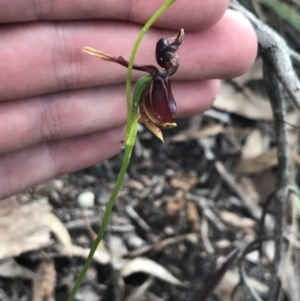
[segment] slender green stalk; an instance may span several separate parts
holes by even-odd
[[[130,159],[133,147],[133,145],[130,147],[126,147],[124,157],[122,164],[117,181],[108,203],[104,214],[102,223],[98,234],[93,244],[87,259],[81,272],[69,296],[68,301],[73,301],[76,294],[81,284],[92,261],[97,248],[103,237],[106,229],[115,200],[123,182],[124,176],[126,172]]]
[[[136,139],[138,122],[137,113],[137,103],[132,107],[131,94],[131,87],[132,69],[137,50],[144,35],[153,24],[164,12],[164,11],[177,0],[166,0],[165,2],[149,20],[143,28],[138,36],[133,48],[130,58],[127,75],[126,88],[127,110],[128,108],[125,145],[125,153],[121,168],[114,188],[111,195],[105,211],[100,229],[96,238],[92,245],[91,249],[83,268],[71,292],[67,301],[73,301],[78,290],[83,281],[87,271],[92,261],[97,248],[103,237],[116,199],[123,182],[126,171],[129,164],[134,144]],[[146,76],[144,85],[148,83]]]

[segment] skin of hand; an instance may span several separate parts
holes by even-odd
[[[90,46],[115,56],[122,56],[128,60],[136,38],[142,26],[164,1],[160,0],[145,1],[141,0],[91,0],[81,1],[77,0],[43,1],[0,0],[0,59],[1,63],[0,78],[0,200],[58,175],[75,171],[105,160],[123,149],[126,116],[125,83],[127,70],[119,65],[101,61],[81,51],[84,46]],[[174,36],[180,28],[185,28],[186,38],[178,53],[181,61],[179,69],[171,79],[173,94],[177,103],[178,111],[175,117],[190,116],[207,110],[212,104],[218,91],[219,79],[231,78],[242,74],[251,66],[256,56],[257,42],[254,30],[248,21],[241,15],[227,9],[228,0],[178,0],[157,22],[153,28],[147,33],[140,47],[135,63],[156,65],[154,52],[157,39]],[[136,71],[132,74],[135,80],[145,74]]]

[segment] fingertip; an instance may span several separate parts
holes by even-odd
[[[187,80],[218,78],[225,79],[236,77],[246,72],[253,63],[256,57],[258,44],[256,34],[250,22],[241,14],[231,10],[228,10],[219,22],[213,26],[204,30],[196,32],[187,32],[184,45],[181,49],[180,57],[181,59],[181,65],[179,71],[174,77],[178,78],[183,74]]]
[[[176,99],[178,111],[178,115],[175,117],[187,117],[203,113],[211,107],[215,99],[220,87],[220,80],[209,80],[197,82],[174,82],[173,89],[174,95]]]
[[[229,0],[212,0],[208,1],[204,0],[200,0],[196,1],[192,0],[180,0],[182,1],[177,1],[167,9],[161,17],[155,22],[155,26],[173,29],[185,28],[187,30],[200,30],[216,23],[224,14],[229,4]],[[135,7],[131,15],[131,20],[140,23],[145,23],[160,6],[161,2],[160,0],[146,1],[140,0],[142,1],[135,1]]]
[[[255,60],[257,55],[258,45],[257,36],[255,31],[252,25],[249,20],[244,17],[241,13],[232,10],[228,10],[226,17],[230,19],[232,33],[235,37],[232,38],[236,41],[234,42],[232,51],[234,56],[237,63],[233,65],[233,67],[228,77],[229,78],[239,76],[246,72],[253,64]]]

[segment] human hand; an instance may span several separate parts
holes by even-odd
[[[59,175],[81,169],[107,159],[122,149],[125,130],[126,113],[125,87],[126,69],[116,65],[101,61],[80,51],[85,46],[90,46],[115,56],[129,57],[134,42],[141,27],[161,4],[163,0],[143,1],[91,0],[83,1],[17,1],[12,4],[9,0],[0,0],[0,22],[4,23],[0,29],[0,199]],[[204,111],[210,107],[218,91],[219,83],[218,78],[229,78],[237,76],[246,71],[254,61],[257,44],[255,34],[250,24],[238,13],[226,10],[228,0],[193,1],[189,0],[178,0],[155,24],[161,28],[152,28],[147,34],[141,45],[135,63],[156,65],[154,50],[158,39],[172,36],[181,28],[185,28],[186,38],[178,53],[181,61],[179,69],[171,79],[173,94],[177,103],[178,112],[175,117],[195,115]],[[134,72],[135,80],[144,74],[138,72]]]

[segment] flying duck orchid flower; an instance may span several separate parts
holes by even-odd
[[[176,124],[173,117],[176,112],[176,103],[173,96],[169,79],[169,77],[177,71],[180,62],[179,57],[176,53],[184,39],[184,31],[182,28],[175,37],[169,39],[163,38],[158,41],[156,45],[156,50],[155,52],[157,64],[164,69],[159,69],[152,65],[142,65],[134,64],[133,69],[149,73],[152,78],[150,83],[143,91],[139,104],[140,114],[144,123],[153,134],[163,141],[161,129],[168,129],[176,126]],[[103,60],[117,63],[125,67],[128,67],[128,61],[121,56],[115,57],[90,47],[84,47],[83,51],[99,58]]]

